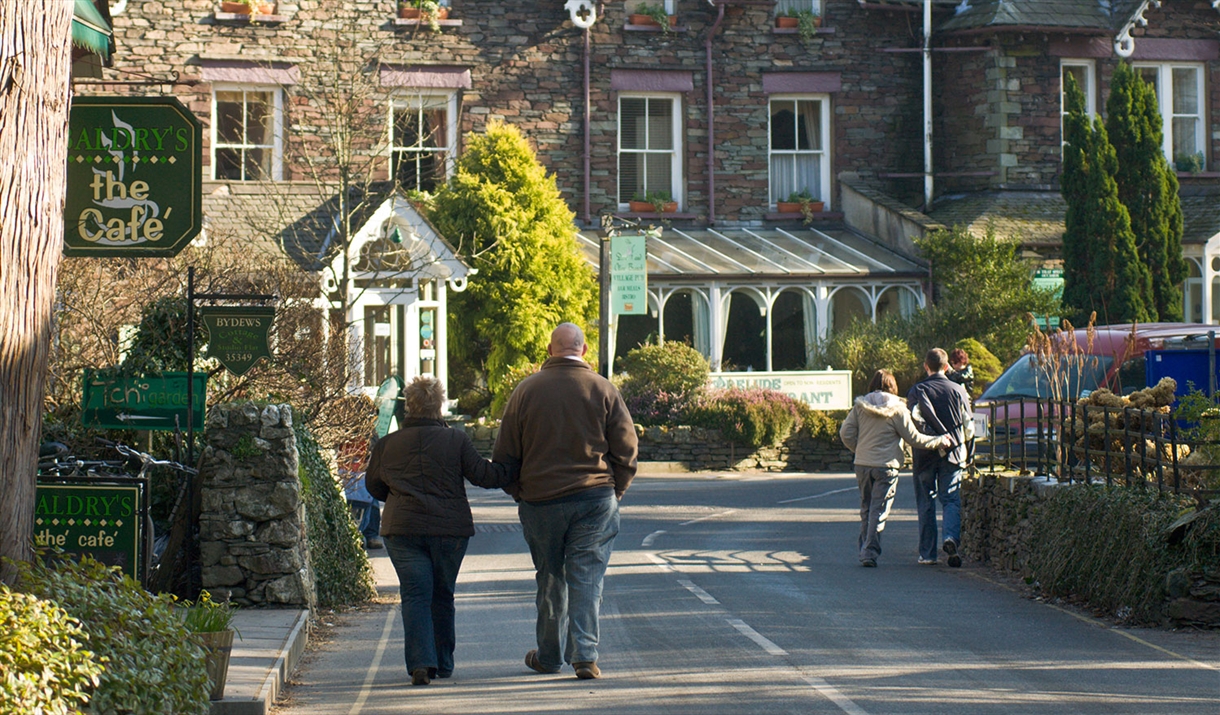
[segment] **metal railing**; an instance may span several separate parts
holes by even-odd
[[[1062,481],[1113,484],[1155,484],[1158,489],[1201,496],[1220,494],[1214,474],[1220,467],[1220,442],[1202,440],[1194,436],[1196,430],[1185,429],[1174,412],[1142,407],[1094,405],[1062,400],[1020,398],[1012,401],[991,402],[974,410],[985,418],[985,425],[976,420],[975,468],[988,473],[1006,471],[1051,476]],[[1197,454],[1201,451],[1210,458],[1200,459]]]

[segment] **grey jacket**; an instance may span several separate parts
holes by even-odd
[[[916,428],[905,402],[898,396],[882,391],[875,391],[857,398],[852,409],[841,426],[840,435],[843,442],[855,455],[854,464],[858,466],[901,468],[905,460],[904,441],[924,449],[937,449],[943,442],[943,437],[923,435]]]

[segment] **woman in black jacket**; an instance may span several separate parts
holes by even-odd
[[[464,480],[487,489],[508,487],[518,476],[520,466],[488,461],[479,455],[466,433],[452,429],[440,417],[445,394],[443,385],[433,377],[417,377],[404,390],[406,413],[399,430],[378,441],[372,452],[366,475],[367,490],[384,503],[381,531],[387,550],[399,578],[405,636],[405,661],[414,685],[428,685],[432,677],[450,678],[454,667],[455,628],[454,587],[469,539],[475,532]]]

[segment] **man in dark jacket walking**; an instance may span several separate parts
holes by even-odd
[[[633,421],[618,390],[581,359],[588,349],[581,329],[572,323],[562,323],[552,333],[547,360],[538,373],[523,380],[513,392],[507,404],[493,453],[497,461],[521,460],[520,482],[505,490],[518,501],[519,516],[536,570],[537,594],[536,648],[527,652],[525,662],[534,672],[557,673],[566,662],[572,664],[579,679],[598,678],[599,612],[604,576],[619,527],[618,503],[635,475],[638,449]]]
[[[949,435],[952,441],[951,448],[938,450],[913,449],[913,477],[919,526],[919,564],[933,565],[937,563],[937,525],[935,500],[939,498],[943,515],[943,549],[950,567],[958,567],[962,564],[959,552],[961,525],[960,483],[963,469],[968,462],[967,445],[974,435],[970,399],[962,386],[951,381],[944,375],[949,363],[945,350],[936,347],[927,353],[924,366],[927,377],[912,387],[908,394],[908,406],[918,430],[928,435]]]

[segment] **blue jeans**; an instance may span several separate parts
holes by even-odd
[[[856,465],[855,471],[861,498],[860,512],[861,528],[858,544],[860,561],[871,559],[875,561],[881,554],[881,538],[895,495],[898,477],[898,470],[884,467],[873,467]]]
[[[936,560],[938,551],[937,526],[935,499],[939,499],[943,514],[943,538],[960,544],[961,518],[960,485],[962,467],[942,458],[913,474],[919,527],[919,553],[921,559]]]
[[[539,662],[544,668],[557,670],[565,663],[596,662],[598,658],[599,614],[604,578],[620,522],[618,500],[610,491],[607,497],[588,500],[531,503],[522,501],[519,505],[519,516],[536,571],[537,593],[536,598],[537,612],[536,635]]]
[[[384,538],[387,551],[399,578],[404,632],[404,654],[408,673],[418,668],[428,668],[431,676],[449,676],[454,670],[453,652],[456,644],[454,594],[458,573],[468,545],[469,537],[415,536],[392,535]]]

